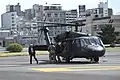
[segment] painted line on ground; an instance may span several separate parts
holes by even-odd
[[[43,72],[60,72],[73,71],[86,71],[99,70],[120,70],[120,66],[81,66],[77,67],[65,67],[51,68],[32,68],[32,70]]]

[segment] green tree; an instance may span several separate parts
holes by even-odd
[[[102,40],[104,44],[109,44],[116,40],[116,36],[115,29],[112,25],[105,25],[105,27],[100,30],[102,31],[98,33],[99,36]]]

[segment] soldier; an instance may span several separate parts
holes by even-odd
[[[60,54],[62,51],[61,52],[61,47],[59,43],[57,43],[56,46],[55,50],[58,61],[59,62],[61,62],[60,55]]]
[[[30,44],[28,51],[29,52],[30,60],[30,64],[32,64],[32,55],[36,61],[37,65],[38,63],[38,61],[35,55],[36,55],[35,48],[34,50],[33,44]]]
[[[56,60],[55,47],[53,43],[52,42],[48,48],[49,54],[49,58],[51,62],[56,62],[58,60]]]

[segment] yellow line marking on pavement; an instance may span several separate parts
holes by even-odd
[[[86,71],[99,70],[120,70],[120,66],[80,66],[78,67],[63,67],[59,68],[61,67],[55,68],[32,68],[32,70],[34,70],[44,72],[60,72],[73,71]]]
[[[32,68],[32,70],[40,71],[45,72],[61,72],[66,71],[70,71],[72,69],[64,68]]]

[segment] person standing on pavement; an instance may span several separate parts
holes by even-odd
[[[37,65],[38,63],[38,61],[36,57],[36,54],[33,44],[30,44],[29,48],[28,49],[29,54],[30,58],[30,64],[32,64],[32,57],[34,57],[34,60],[35,58]]]

